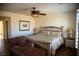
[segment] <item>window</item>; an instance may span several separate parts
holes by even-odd
[[[75,48],[79,49],[78,48],[78,41],[79,29],[79,9],[77,9],[76,18],[76,34],[75,39],[76,37],[75,44]]]

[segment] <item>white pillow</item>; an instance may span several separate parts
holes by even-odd
[[[47,31],[45,30],[41,32],[43,33],[41,34],[46,35],[50,35],[50,31]]]
[[[51,35],[54,37],[60,37],[62,33],[60,32],[51,32]]]

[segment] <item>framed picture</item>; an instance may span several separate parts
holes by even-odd
[[[27,21],[20,20],[19,23],[19,30],[22,31],[29,31],[30,27],[30,23],[31,22]]]

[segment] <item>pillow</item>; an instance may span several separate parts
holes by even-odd
[[[62,33],[60,32],[51,32],[51,35],[54,37],[60,37]]]
[[[37,28],[34,28],[34,34],[36,34],[40,32],[41,31]]]
[[[42,33],[44,35],[50,35],[51,32],[49,31],[43,30]]]

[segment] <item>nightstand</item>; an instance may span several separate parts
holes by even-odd
[[[66,47],[70,47],[74,48],[75,46],[74,47],[75,43],[75,38],[65,38],[65,45]]]

